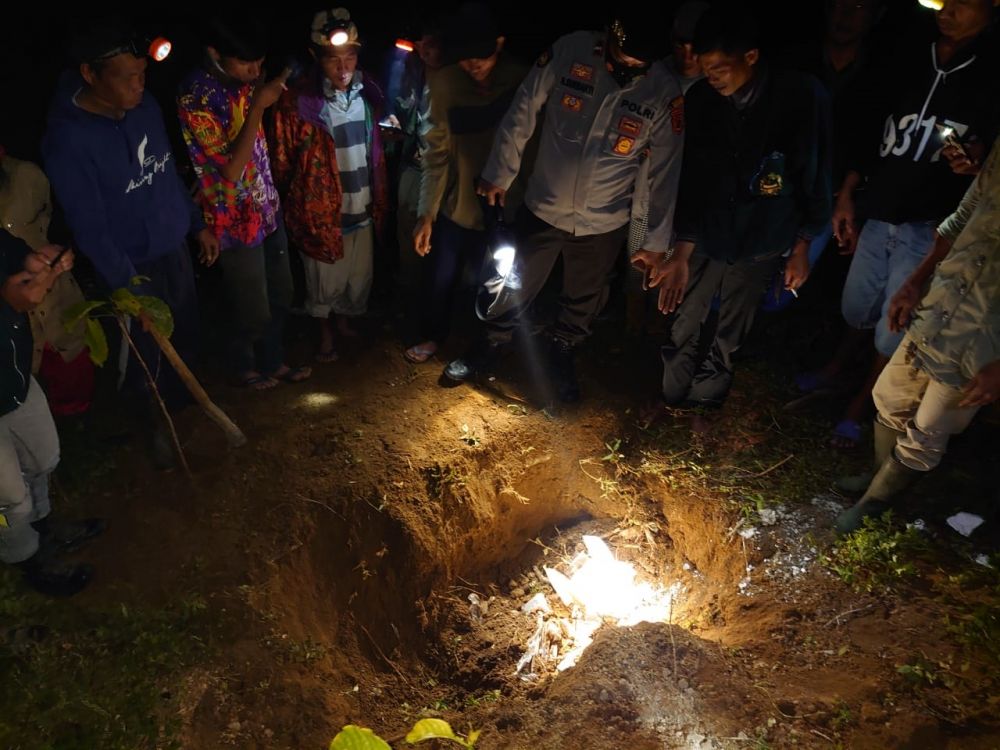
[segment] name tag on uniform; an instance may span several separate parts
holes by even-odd
[[[617,129],[622,133],[629,136],[633,136],[637,137],[641,134],[642,126],[642,121],[627,117],[621,117],[618,123]]]

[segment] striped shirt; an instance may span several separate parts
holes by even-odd
[[[371,220],[369,210],[372,199],[368,160],[366,106],[361,94],[363,86],[360,75],[356,74],[348,90],[344,92],[334,89],[327,79],[322,82],[326,100],[321,113],[322,122],[334,141],[343,197],[341,216],[341,225],[345,233],[369,224]]]

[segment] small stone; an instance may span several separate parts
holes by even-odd
[[[264,730],[264,736],[269,739],[273,738],[274,732],[270,729],[268,728]]]
[[[605,689],[602,689],[599,696],[599,700],[604,703],[607,703],[611,701],[611,697],[609,691]]]
[[[228,728],[231,732],[238,733],[241,729],[241,723],[238,721],[232,721],[228,726]]]
[[[678,689],[682,691],[686,691],[689,687],[689,683],[686,679],[682,678],[677,682]]]

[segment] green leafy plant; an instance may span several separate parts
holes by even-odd
[[[139,351],[131,334],[131,321],[137,319],[155,341],[182,381],[202,408],[224,431],[230,444],[236,447],[246,444],[246,438],[235,424],[210,399],[170,342],[174,329],[174,320],[168,305],[157,297],[136,294],[131,290],[150,279],[138,275],[130,280],[129,288],[116,289],[107,300],[86,300],[70,307],[64,314],[63,321],[67,330],[72,330],[83,323],[85,342],[89,349],[90,357],[96,365],[103,366],[110,352],[105,332],[100,319],[111,319],[117,325],[137,362],[141,367],[170,432],[174,447],[184,471],[190,476],[190,470],[183,452],[172,420],[156,384],[156,379]]]
[[[470,730],[466,736],[457,735],[448,723],[440,719],[423,719],[418,721],[406,736],[405,741],[412,746],[430,740],[446,740],[454,743],[467,750],[473,750],[481,732],[477,730]],[[328,750],[391,750],[390,745],[369,729],[354,725],[347,725],[332,741]]]
[[[898,530],[893,525],[890,512],[880,519],[865,518],[862,528],[839,540],[829,552],[820,558],[822,563],[855,589],[870,592],[880,587],[887,587],[905,578],[917,574],[914,562],[915,555],[926,548],[926,544],[919,531],[913,528]]]

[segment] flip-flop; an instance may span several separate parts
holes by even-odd
[[[861,425],[856,421],[849,419],[844,419],[837,423],[832,432],[832,438],[842,438],[845,442],[849,442],[850,446],[834,446],[844,448],[856,448],[860,441],[861,433]]]
[[[326,364],[335,362],[339,359],[339,355],[332,347],[331,349],[318,351],[315,356],[316,361],[322,364]]]
[[[421,364],[426,362],[437,353],[437,344],[419,344],[406,349],[403,353],[404,358],[408,361],[414,364]]]
[[[264,375],[259,374],[240,378],[235,381],[235,386],[257,391],[269,390],[277,386],[278,382],[275,378]]]
[[[286,383],[299,383],[305,381],[311,376],[312,372],[311,367],[303,366],[292,368],[286,366],[285,371],[280,374],[276,373],[272,373],[270,377],[276,380]]]

